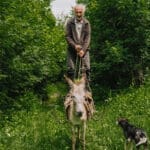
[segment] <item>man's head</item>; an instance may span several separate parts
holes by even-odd
[[[77,20],[81,21],[79,20],[82,20],[83,15],[84,17],[85,8],[86,10],[85,5],[81,4],[77,4],[74,8],[74,12],[77,19]]]

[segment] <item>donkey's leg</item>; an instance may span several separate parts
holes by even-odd
[[[80,140],[80,126],[77,126],[77,132],[78,140]]]
[[[133,150],[134,146],[133,141],[132,141],[130,142],[129,143],[130,149],[128,150]]]
[[[75,126],[72,126],[72,150],[75,150],[76,143],[76,139]]]
[[[83,128],[82,131],[82,136],[83,144],[82,142],[83,150],[85,150],[85,142],[86,144],[85,140],[86,128],[86,122],[84,122],[82,128]]]
[[[75,146],[78,150],[80,146],[80,129],[81,131],[80,125],[77,125],[76,128],[76,146]]]

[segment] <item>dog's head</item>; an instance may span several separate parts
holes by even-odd
[[[120,118],[117,120],[117,124],[121,126],[122,128],[126,128],[128,125],[128,120],[125,118]]]

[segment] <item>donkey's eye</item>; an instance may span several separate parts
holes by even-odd
[[[72,99],[76,98],[74,97],[76,96],[71,96]]]

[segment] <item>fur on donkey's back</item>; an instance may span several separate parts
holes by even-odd
[[[70,90],[67,95],[64,102],[65,109],[66,111],[67,119],[71,122],[72,126],[72,150],[75,150],[76,140],[76,128],[78,131],[78,137],[80,140],[80,129],[82,129],[82,138],[83,142],[82,145],[84,150],[85,148],[85,139],[86,121],[90,118],[91,118],[94,112],[94,102],[91,93],[87,91],[85,87],[86,81],[85,77],[83,77],[79,80],[75,81],[73,81],[69,78],[65,76],[65,78],[68,83],[70,87]]]

